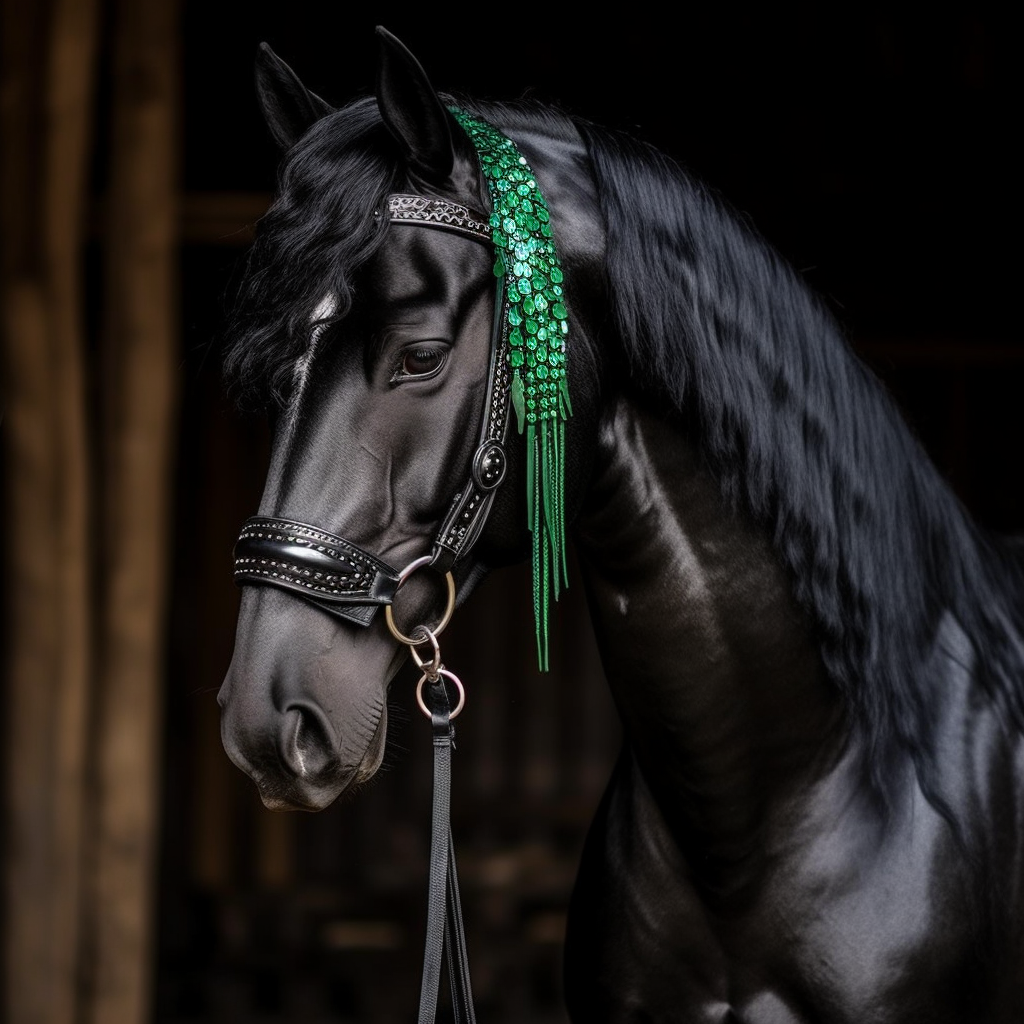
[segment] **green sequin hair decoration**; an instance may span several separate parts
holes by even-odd
[[[530,166],[512,141],[491,125],[453,107],[451,111],[476,148],[492,202],[490,222],[496,253],[494,276],[504,279],[508,361],[512,371],[511,397],[520,433],[526,435],[527,516],[532,540],[533,600],[539,667],[548,670],[548,627],[550,603],[568,583],[564,514],[565,423],[571,412],[566,375],[566,348],[568,321],[562,285],[563,273],[554,244],[548,210]]]

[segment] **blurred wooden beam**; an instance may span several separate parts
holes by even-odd
[[[97,29],[97,6],[90,0],[57,0],[29,5],[10,0],[3,5],[3,69],[0,147],[3,152],[0,306],[3,310],[5,556],[8,632],[4,643],[7,695],[5,722],[4,1019],[13,1024],[74,1024],[77,1007],[80,872],[86,716],[90,669],[88,505],[89,479],[83,355],[82,244],[84,235]]]
[[[143,1024],[149,1017],[155,944],[155,884],[160,814],[164,645],[172,503],[173,455],[178,387],[177,260],[176,196],[179,158],[180,25],[177,0],[122,0],[114,5],[113,35],[111,165],[105,238],[105,304],[99,379],[101,491],[97,529],[100,557],[96,693],[93,712],[93,780],[85,935],[90,936],[90,963],[81,1019],[89,1024]]]

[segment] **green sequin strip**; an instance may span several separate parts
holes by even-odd
[[[509,362],[512,372],[511,396],[520,434],[526,433],[528,524],[532,539],[533,599],[540,670],[547,671],[549,606],[568,582],[564,516],[565,420],[572,414],[565,371],[568,322],[563,292],[563,272],[555,248],[548,210],[530,166],[511,140],[489,124],[453,107],[452,113],[475,145],[492,200],[490,223],[496,252],[495,277],[504,278]]]

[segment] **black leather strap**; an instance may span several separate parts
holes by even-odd
[[[475,1008],[473,1002],[467,948],[464,930],[456,867],[454,841],[449,827],[448,846],[448,858],[447,909],[445,939],[454,1020],[459,1024],[475,1024]]]
[[[246,521],[234,549],[234,576],[238,584],[268,584],[295,592],[335,616],[367,626],[379,606],[392,603],[399,581],[399,573],[391,566],[344,539],[307,524],[278,518],[254,517]]]
[[[510,399],[511,371],[507,360],[508,340],[508,321],[505,308],[505,289],[503,280],[499,280],[496,290],[487,392],[480,430],[480,439],[471,464],[469,478],[456,496],[436,535],[432,555],[432,564],[439,572],[446,572],[470,549],[482,530],[493,502],[496,489],[504,480],[507,468],[507,458],[504,446],[511,405]]]
[[[450,824],[450,800],[451,754],[454,743],[454,727],[450,719],[450,705],[443,681],[429,685],[425,699],[431,711],[434,755],[434,782],[426,939],[418,1019],[418,1024],[434,1024],[438,1002],[442,952],[447,950],[447,966],[451,991],[454,1024],[476,1024],[456,870],[454,846]]]
[[[406,224],[424,227],[431,227],[454,232],[489,245],[493,243],[489,215],[452,201],[411,194],[394,193],[387,197],[388,213],[391,224],[397,225]],[[375,211],[375,216],[380,216],[380,211]]]

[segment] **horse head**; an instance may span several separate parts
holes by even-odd
[[[403,45],[383,30],[376,97],[336,110],[305,88],[290,68],[264,46],[257,61],[257,92],[272,136],[287,150],[279,193],[257,235],[246,298],[236,324],[235,367],[241,377],[259,378],[272,397],[272,443],[269,469],[258,514],[246,523],[236,548],[236,577],[243,586],[234,653],[220,696],[223,742],[231,759],[254,779],[267,806],[319,809],[378,770],[385,747],[388,685],[426,630],[447,620],[456,591],[460,602],[489,567],[528,557],[531,550],[526,489],[536,467],[518,449],[512,406],[535,400],[513,395],[521,334],[502,312],[510,298],[496,269],[488,188],[471,138]],[[579,499],[578,466],[574,465],[558,512],[570,516]],[[579,446],[578,426],[558,438],[570,452]],[[569,246],[568,263],[579,262],[578,247]],[[583,379],[577,390],[585,397],[593,386]],[[559,360],[553,353],[543,374]]]

